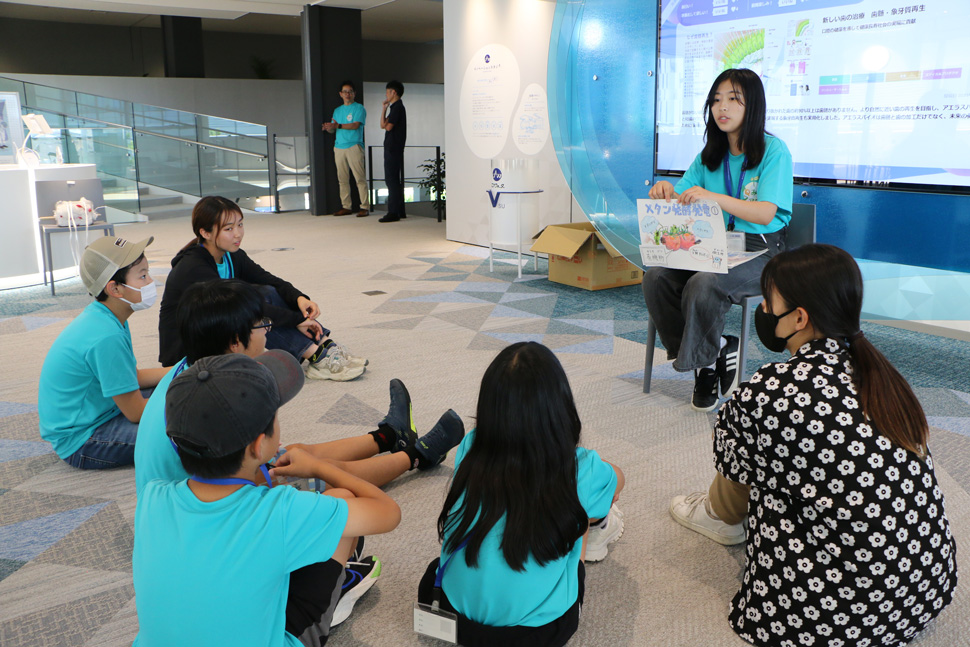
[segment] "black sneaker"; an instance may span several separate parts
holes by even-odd
[[[695,382],[691,404],[692,408],[697,411],[704,412],[709,412],[716,408],[718,401],[718,373],[715,369],[703,368],[695,371]]]
[[[454,410],[449,409],[438,421],[432,429],[418,440],[415,447],[419,456],[416,467],[421,470],[427,470],[441,463],[444,459],[448,451],[460,443],[464,435],[464,428],[462,420]]]
[[[356,602],[374,585],[381,574],[381,561],[373,556],[369,556],[357,561],[348,561],[345,568],[345,575],[339,599],[335,607],[330,626],[335,627],[348,618],[351,613]]]
[[[739,384],[741,372],[739,369],[739,338],[732,336],[725,336],[726,344],[720,351],[716,363],[716,369],[718,374],[721,397],[724,398],[730,397]]]
[[[400,379],[392,379],[389,385],[390,403],[387,415],[379,424],[388,426],[394,431],[396,438],[395,445],[391,452],[401,451],[414,444],[418,439],[414,422],[411,401],[408,390]]]

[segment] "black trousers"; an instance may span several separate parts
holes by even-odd
[[[567,643],[577,629],[582,609],[585,587],[585,567],[581,560],[578,568],[579,574],[579,587],[577,600],[563,615],[549,623],[538,627],[522,626],[497,627],[480,624],[464,616],[456,611],[442,590],[439,607],[457,615],[457,634],[458,644],[467,647],[561,647]],[[419,584],[418,601],[424,604],[431,604],[433,600],[434,582],[440,558],[436,558],[429,565]]]
[[[388,214],[406,216],[404,197],[403,168],[404,164],[404,149],[384,148],[384,172],[385,182],[388,189],[387,208]]]

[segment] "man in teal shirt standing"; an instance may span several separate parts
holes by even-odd
[[[363,139],[363,127],[366,121],[366,109],[355,101],[356,93],[354,83],[350,80],[342,82],[339,94],[343,102],[333,113],[332,121],[323,125],[323,129],[327,132],[335,133],[334,153],[337,170],[342,208],[333,214],[337,216],[350,215],[352,205],[350,176],[351,172],[357,185],[360,201],[360,209],[356,216],[365,217],[369,212],[369,196],[365,175]]]

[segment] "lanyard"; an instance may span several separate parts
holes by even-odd
[[[215,478],[211,479],[193,475],[191,479],[202,483],[220,485],[234,485],[238,484],[255,486],[254,482],[248,479],[231,477],[227,478]],[[260,470],[264,477],[269,487],[272,488],[271,480],[269,475],[268,468],[264,465],[260,465]]]
[[[437,591],[441,589],[444,573],[454,556],[466,546],[470,538],[466,536],[451,555],[446,559],[444,563],[439,565],[436,574],[434,586],[436,590],[435,594],[437,598]]]
[[[184,358],[176,365],[173,376],[173,381],[187,366],[187,358]],[[171,438],[169,438],[170,442],[177,455],[178,453],[178,447]],[[167,427],[167,415],[165,415],[165,421]]]
[[[741,171],[736,194],[732,193],[733,180],[729,160],[729,155],[727,152],[724,157],[723,168],[725,186],[729,196],[741,199],[743,189],[747,163],[746,156],[742,159]],[[732,213],[729,218],[727,230],[734,231],[735,227],[735,217]]]

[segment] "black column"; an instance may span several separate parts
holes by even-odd
[[[161,16],[163,43],[164,69],[166,77],[194,77],[205,78],[202,27],[201,18],[170,16]]]
[[[334,136],[322,132],[322,124],[330,119],[334,110],[341,102],[339,96],[340,82],[350,79],[357,87],[356,102],[363,104],[361,12],[355,9],[327,8],[315,5],[305,5],[302,16],[303,73],[311,179],[310,212],[315,215],[332,213],[340,208],[339,189],[333,153]],[[380,116],[368,115],[369,120]]]

